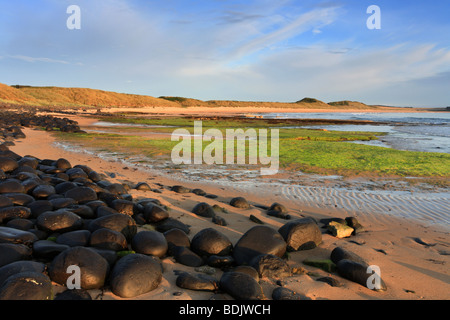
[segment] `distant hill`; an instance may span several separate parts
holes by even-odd
[[[78,107],[89,108],[122,107],[134,108],[149,107],[234,107],[273,108],[308,109],[374,109],[379,107],[369,106],[359,102],[345,101],[326,103],[313,98],[305,98],[294,103],[278,102],[232,101],[230,100],[214,100],[204,101],[182,97],[162,96],[158,98],[152,96],[120,93],[93,89],[83,88],[43,87],[24,86],[22,85],[10,86],[0,83],[0,104],[57,107]]]

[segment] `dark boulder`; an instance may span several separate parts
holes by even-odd
[[[70,247],[82,246],[86,246],[88,245],[90,240],[91,232],[87,230],[77,230],[75,231],[67,232],[59,235],[56,239],[56,243],[66,245]]]
[[[77,230],[83,227],[83,220],[77,215],[72,212],[62,209],[61,210],[44,212],[37,218],[36,222],[36,226],[41,230],[48,232],[55,232],[62,233]]]
[[[154,203],[147,203],[144,207],[144,217],[147,223],[154,223],[159,222],[169,217],[169,213],[163,208],[160,206]]]
[[[233,246],[231,242],[225,235],[218,231],[212,228],[208,228],[200,231],[192,238],[191,243],[191,250],[198,254],[200,256],[205,256],[207,257],[213,255],[225,256],[231,254]]]
[[[5,281],[0,289],[0,300],[33,300],[31,301],[40,300],[52,300],[53,296],[53,288],[50,279],[44,274],[36,272],[22,272],[11,276]]]
[[[128,246],[125,236],[120,232],[109,229],[103,228],[95,231],[91,234],[90,241],[90,245],[97,248],[111,250],[116,251],[120,251],[127,250]]]
[[[134,254],[130,254],[120,259],[115,265],[111,273],[110,278],[111,291],[116,295],[123,298],[131,298],[150,292],[158,287],[162,279],[162,265],[158,258],[136,253]]]
[[[97,289],[102,288],[104,284],[109,271],[109,264],[103,257],[91,249],[83,247],[73,247],[62,252],[54,258],[49,268],[49,275],[52,281],[62,285],[66,285],[68,279],[72,274],[67,272],[69,266],[77,266],[80,268],[81,284],[81,288],[88,290],[91,289]]]
[[[67,198],[71,198],[75,200],[77,202],[81,204],[85,203],[90,201],[97,200],[97,194],[92,188],[86,187],[76,187],[74,188],[69,190],[63,195]]]
[[[28,246],[21,244],[4,243],[0,243],[0,267],[2,267],[13,262],[23,260],[30,260],[32,256],[32,250]]]
[[[136,223],[130,216],[117,213],[118,214],[114,214],[103,216],[91,221],[89,225],[89,231],[93,232],[99,229],[105,228],[120,232],[124,235],[128,242],[132,240],[137,231],[137,227]]]
[[[168,244],[163,234],[159,232],[155,231],[141,231],[136,234],[133,238],[131,242],[132,247],[135,252],[148,255],[152,255],[158,257],[164,257],[168,249]]]
[[[281,257],[286,253],[286,243],[281,235],[277,231],[270,227],[266,226],[255,226],[248,230],[237,242],[233,250],[233,255],[237,264],[249,264],[253,258],[261,254],[272,254],[276,256]]]
[[[37,236],[34,234],[30,232],[14,228],[6,227],[1,227],[0,225],[0,243],[26,244],[31,244],[36,241],[38,240]]]
[[[192,212],[199,216],[209,218],[216,216],[214,210],[208,203],[202,202],[203,203],[199,203],[193,208]]]
[[[287,223],[281,227],[278,231],[282,236],[286,242],[288,251],[292,251],[307,250],[315,248],[322,242],[322,234],[318,226],[313,219],[307,218],[303,218],[301,219],[297,219]]]
[[[225,272],[220,279],[219,285],[220,289],[224,291],[237,300],[263,300],[264,298],[263,290],[257,281],[252,277],[244,273],[236,272],[230,271],[232,272]]]

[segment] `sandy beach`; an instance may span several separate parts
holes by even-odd
[[[283,279],[285,287],[300,293],[313,300],[329,299],[334,300],[415,300],[450,299],[450,275],[448,267],[450,250],[449,225],[439,220],[430,223],[424,219],[409,219],[395,214],[395,210],[401,211],[405,208],[393,206],[391,214],[377,214],[370,210],[359,211],[355,208],[346,208],[346,201],[343,197],[332,211],[326,206],[322,206],[302,200],[301,196],[287,197],[273,189],[259,190],[257,184],[249,187],[236,184],[225,186],[218,184],[187,181],[181,181],[169,176],[117,161],[108,161],[91,154],[67,151],[55,146],[55,138],[51,133],[35,129],[25,128],[26,138],[19,140],[9,149],[22,156],[31,155],[43,159],[68,158],[73,165],[84,164],[101,173],[115,173],[115,178],[109,179],[114,182],[135,184],[139,182],[147,182],[152,188],[160,189],[161,193],[131,189],[130,193],[134,199],[147,198],[155,198],[170,208],[170,216],[191,226],[191,238],[199,231],[206,228],[215,228],[227,236],[234,245],[244,233],[256,224],[248,219],[252,214],[268,225],[277,229],[286,223],[285,220],[268,216],[259,206],[269,206],[275,202],[280,202],[287,208],[293,218],[312,217],[318,221],[324,218],[344,218],[355,215],[366,231],[345,239],[338,239],[322,229],[322,243],[315,249],[290,253],[288,263],[292,267],[301,267],[309,273],[294,275]],[[329,272],[301,263],[306,259],[329,259],[330,253],[337,245],[357,254],[380,268],[382,277],[388,288],[385,292],[376,292]],[[175,262],[172,256],[161,259],[164,269],[162,282],[157,289],[137,297],[132,300],[191,300],[230,299],[228,295],[181,289],[176,286],[176,269],[195,273],[194,268],[185,266]],[[224,208],[229,212],[223,215],[227,222],[228,226],[219,226],[212,223],[209,219],[200,217],[191,212],[193,208],[198,202],[204,202]],[[200,188],[219,197],[211,199],[190,193],[180,194],[169,190],[171,186],[181,184],[189,188]],[[194,108],[175,110],[167,109],[138,110],[144,112],[171,114],[188,114],[206,112]],[[240,209],[229,205],[230,198],[244,196],[252,206],[248,209]],[[94,290],[90,293],[93,298],[107,300],[122,299],[108,291]],[[272,290],[278,285],[271,280],[263,278],[260,282],[266,296],[270,299]],[[342,283],[342,287],[333,287],[315,279],[331,275]],[[77,121],[82,128],[93,123],[96,119],[77,116],[69,116]],[[245,113],[274,111],[247,108]],[[223,272],[218,269],[213,276],[218,280]],[[55,292],[65,289],[55,284]],[[437,215],[448,215],[448,211]],[[336,198],[346,196],[337,194]],[[214,113],[223,111],[214,109]],[[107,112],[112,110],[101,110]]]

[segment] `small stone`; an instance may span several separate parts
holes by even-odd
[[[245,198],[241,197],[235,197],[230,201],[230,205],[237,208],[248,209],[250,208],[250,206]]]
[[[181,288],[192,290],[201,291],[217,291],[218,287],[218,281],[210,276],[199,274],[200,275],[195,275],[185,272],[177,277],[176,281],[176,285]]]
[[[353,234],[354,229],[346,225],[338,223],[338,222],[333,221],[328,224],[327,228],[330,233],[334,236],[338,238],[344,238],[349,237]]]

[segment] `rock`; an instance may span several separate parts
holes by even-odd
[[[373,272],[367,272],[370,271],[367,266],[351,260],[343,259],[336,264],[339,275],[351,281],[355,282],[372,290],[379,291],[386,291],[387,288],[384,282],[381,278],[372,282],[373,278]]]
[[[13,203],[9,198],[2,195],[0,195],[0,208],[8,207],[13,206]]]
[[[82,246],[86,246],[88,245],[90,240],[91,232],[87,230],[76,230],[78,231],[73,231],[64,233],[60,235],[56,238],[56,243],[62,244],[71,247]]]
[[[72,180],[74,180],[78,178],[88,178],[88,176],[85,171],[80,168],[72,168],[65,171],[65,173],[69,175],[69,179]]]
[[[11,263],[22,260],[30,260],[32,255],[32,250],[28,247],[22,244],[0,243],[0,268]]]
[[[29,208],[21,206],[14,206],[10,207],[0,208],[0,223],[16,218],[22,218],[27,219],[29,218],[31,214],[31,210]]]
[[[130,216],[133,216],[135,212],[134,206],[136,205],[131,201],[119,199],[112,201],[111,208],[112,208],[118,212],[118,213],[123,214]]]
[[[224,218],[216,215],[216,216],[213,217],[212,220],[213,223],[220,226],[227,226],[228,224]]]
[[[127,194],[127,191],[123,185],[119,183],[112,183],[112,184],[105,186],[104,189],[105,189],[109,192],[116,195],[122,195]]]
[[[303,261],[304,264],[318,268],[330,273],[335,271],[336,270],[336,266],[331,260],[327,259],[321,260],[307,259]]]
[[[164,257],[168,249],[168,244],[163,234],[159,232],[155,231],[141,231],[136,234],[133,238],[131,242],[131,246],[135,252],[148,255],[153,255],[157,257]]]
[[[290,276],[291,275],[290,268],[286,262],[282,259],[276,256],[269,254],[263,254],[253,258],[250,264],[258,273],[260,277],[265,277],[279,279]]]
[[[52,259],[65,250],[69,248],[69,246],[62,244],[55,243],[54,241],[44,240],[39,240],[33,243],[33,256],[38,257],[36,258]]]
[[[156,223],[168,218],[169,214],[165,209],[158,205],[154,203],[147,203],[144,207],[144,217],[147,223]]]
[[[27,206],[31,211],[31,216],[32,218],[36,218],[41,214],[47,211],[53,211],[53,206],[50,201],[46,200],[37,200],[27,204]]]
[[[28,245],[38,240],[37,236],[34,234],[30,232],[13,228],[5,227],[0,227],[0,243],[24,244]]]
[[[90,246],[102,249],[110,250],[115,251],[120,251],[127,250],[128,246],[127,241],[124,235],[120,232],[105,228],[101,228],[93,232],[90,237]]]
[[[219,285],[220,289],[224,291],[237,300],[260,300],[264,299],[264,295],[261,287],[257,281],[252,277],[244,273],[230,271],[232,272],[225,272],[220,279]]]
[[[162,279],[162,267],[159,259],[152,256],[148,256],[138,253],[130,254],[122,258],[115,264],[110,277],[111,290],[114,294],[123,298],[131,298],[150,292],[158,287]]]
[[[204,260],[199,256],[197,254],[190,250],[190,248],[179,246],[177,246],[172,248],[172,252],[174,257],[177,262],[187,266],[193,267],[197,267],[201,266],[205,264]]]
[[[49,200],[55,210],[66,208],[77,204],[77,203],[74,199],[70,198],[66,198],[62,197],[64,198],[56,198]]]
[[[15,274],[9,277],[3,284],[0,289],[0,300],[52,300],[53,296],[53,290],[51,281],[47,276],[41,273],[28,271]]]
[[[62,209],[61,210],[44,212],[37,218],[36,222],[36,226],[41,230],[48,232],[55,232],[62,233],[76,230],[80,229],[83,225],[83,220],[77,215],[69,211]]]
[[[65,181],[67,182],[63,182],[56,185],[55,188],[56,193],[60,194],[64,194],[68,191],[77,187],[77,184],[73,183],[75,182]]]
[[[2,287],[5,281],[11,276],[18,273],[26,272],[30,272],[45,273],[46,271],[46,265],[42,263],[33,261],[17,261],[6,265],[0,268],[0,287]]]
[[[322,242],[322,235],[320,230],[315,221],[309,218],[301,218],[289,222],[282,226],[278,231],[286,242],[288,251],[292,251],[307,250],[315,248]]]
[[[35,188],[34,188],[32,192],[32,196],[36,199],[40,199],[49,197],[51,195],[55,194],[56,192],[54,187],[50,185],[40,185]]]
[[[172,250],[173,247],[179,246],[190,247],[190,240],[186,233],[179,229],[171,229],[171,230],[164,232],[164,235],[168,244],[168,254],[173,255]]]
[[[104,206],[100,206],[96,209],[96,213],[97,217],[102,217],[107,215],[116,214],[120,214],[116,210],[110,207]]]
[[[258,271],[254,268],[250,266],[245,265],[241,265],[236,267],[231,271],[236,272],[244,273],[252,277],[255,281],[259,282],[260,279]]]
[[[245,198],[241,197],[235,197],[230,201],[230,205],[237,208],[248,209],[250,208],[250,206]]]
[[[343,238],[350,237],[354,231],[354,229],[346,225],[338,223],[338,222],[333,221],[328,224],[327,229],[332,235],[338,238]]]
[[[0,157],[0,170],[1,170],[6,173],[12,172],[13,171],[19,167],[19,165],[17,161],[11,158],[7,157]]]
[[[83,300],[87,301],[92,300],[92,298],[89,293],[89,292],[83,289],[68,289],[63,292],[58,294],[57,294],[54,300]]]
[[[227,268],[232,266],[235,262],[234,258],[230,255],[231,256],[224,256],[212,255],[208,257],[207,262],[206,260],[207,265],[216,268]]]
[[[272,295],[272,299],[275,300],[311,300],[311,299],[294,291],[284,287],[278,287],[273,290]]]
[[[156,230],[163,233],[172,229],[179,229],[183,231],[184,233],[189,234],[190,232],[190,227],[182,222],[173,218],[168,218],[161,221],[156,224]]]
[[[80,267],[81,284],[81,288],[88,290],[91,289],[97,289],[102,288],[104,284],[109,271],[109,264],[102,256],[91,249],[83,247],[73,247],[62,252],[54,258],[49,268],[49,275],[51,280],[61,285],[66,285],[67,280],[73,274],[67,273],[68,267],[74,265]]]
[[[183,186],[177,185],[171,187],[171,191],[173,191],[177,193],[186,193],[190,192],[190,189]]]
[[[94,211],[89,206],[85,205],[73,205],[65,208],[67,210],[76,214],[82,218],[85,219],[92,219],[96,217]]]
[[[353,234],[354,235],[359,233],[365,231],[364,228],[355,217],[346,217],[345,220],[346,221],[348,226],[354,229]]]
[[[369,265],[365,260],[356,254],[345,249],[340,247],[337,247],[331,252],[330,259],[337,265],[339,261],[345,259],[353,261],[361,264],[367,266]]]
[[[201,196],[205,196],[206,194],[207,193],[203,190],[198,188],[194,189],[191,192],[197,195]]]
[[[151,187],[147,184],[149,183],[141,182],[139,183],[135,186],[136,191],[137,190],[144,191],[151,191]]]
[[[33,228],[35,226],[34,225],[33,221],[27,219],[19,218],[15,218],[15,219],[8,221],[5,226],[9,228],[12,228],[24,231],[26,231]]]
[[[86,203],[90,201],[97,200],[97,194],[92,188],[86,187],[76,187],[67,191],[64,195],[66,198],[70,198],[75,200],[76,202],[81,204]]]
[[[21,193],[4,193],[6,194],[2,194],[7,197],[12,201],[15,206],[26,206],[30,203],[36,200],[31,196],[27,194]]]
[[[55,164],[56,167],[62,169],[71,169],[72,167],[72,166],[68,160],[63,158],[61,158],[57,160]]]
[[[215,216],[215,214],[214,210],[208,203],[202,202],[203,203],[199,203],[193,208],[192,212],[199,216],[209,218],[211,218]]]
[[[339,281],[334,278],[330,277],[326,276],[328,277],[322,277],[315,280],[317,281],[324,282],[328,284],[333,287],[341,287],[342,285]]]
[[[203,291],[218,291],[218,282],[215,278],[203,274],[199,274],[195,275],[185,272],[183,272],[178,276],[176,280],[176,284],[178,287],[190,290]]]
[[[285,220],[291,219],[291,217],[288,213],[288,211],[284,205],[274,202],[269,208],[267,212],[268,215],[283,219],[287,219]]]
[[[225,235],[218,231],[212,228],[208,228],[200,231],[192,238],[191,243],[191,249],[200,256],[207,256],[216,255],[223,256],[230,255],[233,247],[231,242]]]
[[[260,219],[253,215],[250,215],[249,218],[252,222],[254,222],[258,224],[264,224],[264,222],[260,220]]]
[[[128,242],[132,240],[137,231],[137,227],[135,221],[129,216],[117,213],[118,214],[113,214],[101,217],[91,221],[89,225],[89,231],[93,232],[101,228],[105,228],[120,232],[124,235]]]
[[[286,253],[286,243],[280,234],[272,228],[267,226],[255,226],[248,230],[237,242],[233,250],[233,256],[235,259],[237,264],[249,264],[253,258],[261,254],[272,254],[276,256],[281,257]]]

